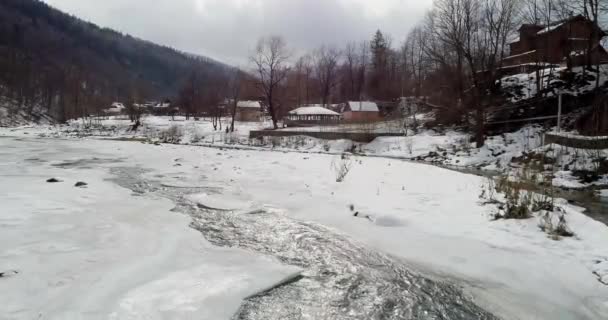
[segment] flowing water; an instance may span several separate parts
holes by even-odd
[[[155,180],[143,178],[143,170],[134,168],[118,168],[113,170],[118,184],[130,189],[137,195],[152,195],[166,197],[176,204],[175,211],[190,215],[193,219],[192,227],[198,230],[212,243],[219,246],[236,247],[274,257],[282,262],[303,269],[300,274],[246,299],[232,319],[464,319],[496,319],[496,317],[480,308],[456,286],[445,282],[433,280],[412,272],[398,259],[369,249],[344,235],[317,224],[291,219],[278,208],[261,207],[237,211],[212,209],[205,205],[192,203],[186,200],[185,196],[192,193],[220,193],[221,189],[211,187],[172,187]]]

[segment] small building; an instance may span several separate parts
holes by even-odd
[[[343,104],[341,108],[342,116],[343,120],[349,122],[373,122],[381,120],[381,116],[377,105],[375,102],[365,101],[350,101]]]
[[[321,125],[334,125],[340,123],[341,114],[318,105],[309,105],[302,107],[290,111],[284,119],[284,124],[289,127],[297,127]]]
[[[104,113],[108,115],[119,115],[124,113],[126,109],[126,108],[122,103],[118,102],[115,102],[110,106],[111,107],[104,110]]]
[[[238,101],[235,116],[235,120],[238,121],[248,122],[259,121],[263,114],[262,109],[261,103],[258,101]]]
[[[151,114],[156,115],[167,115],[171,113],[171,104],[170,100],[166,100],[162,102],[149,103],[147,108]]]
[[[608,63],[608,54],[601,44],[601,40],[607,34],[591,21],[580,15],[546,26],[530,24],[523,24],[519,30],[519,37],[509,44],[510,48],[510,55],[503,60],[503,73],[508,74],[523,72],[531,72],[535,68],[544,68],[551,65],[567,65],[572,67],[584,65],[588,58],[587,54],[589,43],[591,41],[591,63]],[[594,33],[596,38],[591,39]]]

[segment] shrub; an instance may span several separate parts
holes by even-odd
[[[350,171],[352,167],[352,162],[350,158],[347,154],[342,154],[341,157],[332,161],[331,167],[334,172],[336,176],[336,182],[343,182],[345,178],[348,174]]]
[[[573,237],[575,234],[570,229],[568,225],[563,211],[559,210],[556,213],[552,211],[548,211],[544,213],[540,220],[539,225],[540,230],[546,233],[551,239],[555,240],[559,240],[564,237]],[[558,215],[558,219],[557,223],[554,223],[554,217],[556,214]]]
[[[522,191],[522,183],[509,181],[509,177],[505,174],[498,177],[497,181],[494,185],[494,191],[504,194],[505,202],[499,207],[500,211],[493,217],[496,219],[527,219],[531,217],[532,210],[533,196],[530,192]],[[481,194],[487,198],[490,194],[490,189],[492,189],[492,183],[491,185],[485,187],[486,191]],[[493,192],[490,196],[494,197]]]
[[[183,133],[182,128],[176,125],[173,125],[167,129],[160,132],[159,138],[161,142],[165,143],[169,143],[176,144],[180,142],[183,136]]]
[[[407,150],[410,155],[413,153],[413,149],[414,139],[413,137],[406,137],[405,140],[405,146]]]

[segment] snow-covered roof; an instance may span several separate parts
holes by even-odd
[[[113,102],[115,103],[112,103],[111,107],[114,108],[124,109],[125,107],[122,103],[118,102]]]
[[[348,105],[351,111],[356,112],[378,112],[379,110],[377,105],[375,102],[365,101],[350,101],[349,100]]]
[[[169,108],[171,106],[170,103],[158,103],[153,106],[153,108]]]
[[[256,101],[238,101],[237,103],[237,107],[240,108],[250,108],[261,109],[261,105],[260,102]]]
[[[509,56],[504,58],[503,60],[507,60],[531,54],[536,52],[536,50],[533,50],[525,52],[518,54]]]
[[[537,32],[538,35],[550,32],[560,27],[566,23],[568,21],[563,21],[565,22],[556,23],[558,24],[551,25]]]
[[[301,107],[296,109],[289,112],[289,114],[296,115],[330,115],[339,116],[340,114],[331,110],[324,108],[320,106],[309,106],[305,107]]]

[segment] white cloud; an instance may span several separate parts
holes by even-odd
[[[151,41],[171,46],[181,50],[209,56],[218,60],[246,66],[248,55],[259,37],[274,34],[284,36],[290,46],[297,52],[310,50],[322,44],[342,45],[348,41],[369,40],[377,28],[392,35],[396,42],[401,41],[407,33],[422,17],[432,0],[166,0],[114,0],[94,1],[72,0],[44,0],[49,4],[87,20]]]

